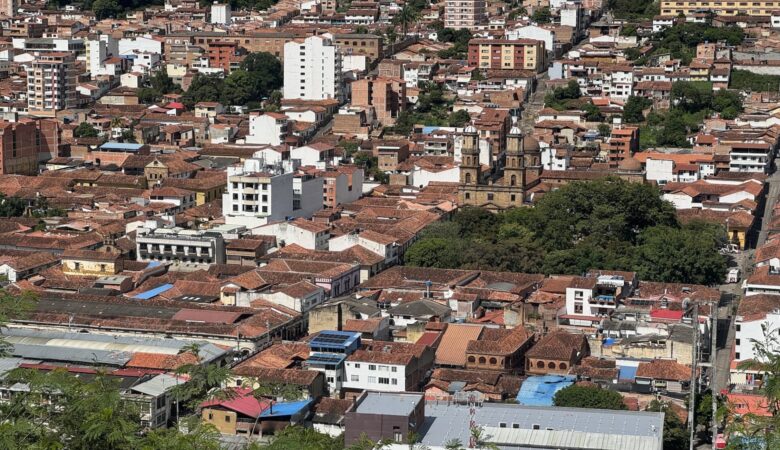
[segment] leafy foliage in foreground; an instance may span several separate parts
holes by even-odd
[[[617,410],[623,410],[627,409],[619,392],[594,386],[589,386],[571,385],[555,393],[553,400],[554,406],[562,407],[591,408]]]
[[[496,215],[478,208],[462,208],[451,221],[432,225],[405,254],[406,264],[423,267],[480,269],[535,273],[580,274],[592,269],[636,271],[643,280],[712,284],[720,282],[726,270],[725,258],[717,252],[725,240],[725,232],[720,225],[697,222],[682,226],[677,220],[673,206],[661,199],[656,187],[610,178],[601,180],[571,183],[545,195],[533,208],[517,208]]]

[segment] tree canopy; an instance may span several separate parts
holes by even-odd
[[[73,130],[73,134],[75,138],[88,137],[96,137],[99,135],[98,130],[93,127],[93,126],[86,122],[82,122]]]
[[[574,384],[556,392],[553,398],[553,405],[559,407],[592,408],[599,409],[622,410],[627,409],[623,401],[622,397],[618,392],[596,386],[583,386]]]
[[[226,105],[245,105],[256,102],[259,106],[260,101],[269,98],[272,92],[282,86],[283,80],[282,76],[283,72],[281,64],[278,58],[266,52],[248,54],[238,69],[231,72],[227,77],[223,78],[217,75],[207,75],[199,74],[194,77],[189,88],[183,97],[184,104],[190,108],[199,102],[220,102]]]
[[[697,222],[682,226],[677,220],[673,206],[661,199],[657,187],[607,177],[601,180],[570,183],[543,196],[533,208],[518,208],[495,214],[479,208],[461,208],[449,222],[433,224],[424,231],[420,239],[407,250],[404,261],[409,265],[423,267],[479,269],[537,273],[580,274],[592,269],[636,271],[642,279],[658,281],[710,284],[719,282],[726,270],[725,258],[717,252],[725,241],[725,232],[721,226]]]

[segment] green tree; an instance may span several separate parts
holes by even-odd
[[[398,13],[394,18],[394,23],[401,26],[402,34],[405,39],[408,31],[408,26],[414,23],[418,20],[419,16],[419,10],[415,8],[408,3],[404,3],[401,9]]]
[[[235,393],[228,389],[221,389],[233,378],[228,366],[220,366],[216,364],[204,364],[200,355],[200,348],[198,344],[193,344],[181,349],[181,353],[189,353],[195,356],[196,362],[183,365],[176,370],[176,375],[186,375],[187,381],[176,385],[172,392],[177,403],[184,406],[190,410],[195,410],[199,404],[210,398],[222,398],[229,397]]]
[[[549,7],[542,7],[535,10],[531,16],[531,18],[534,22],[541,23],[550,23],[552,19],[551,11]]]
[[[708,284],[717,284],[722,282],[727,268],[726,258],[717,252],[726,241],[725,229],[719,225],[698,222],[678,228],[666,226],[651,227],[641,233],[636,251],[636,267],[639,277],[643,279],[662,279],[670,282]]]
[[[82,122],[74,129],[73,133],[74,137],[78,138],[85,137],[97,137],[99,134],[98,130],[93,127],[93,126],[86,122]]]
[[[679,81],[672,84],[671,97],[671,102],[674,107],[688,113],[695,112],[709,108],[712,102],[712,85],[710,82],[690,81]]]
[[[735,69],[731,71],[730,80],[730,88],[735,90],[742,91],[748,90],[756,92],[776,92],[780,87],[780,75],[770,75],[756,74],[745,70]]]
[[[189,88],[182,97],[184,103],[188,108],[192,108],[196,104],[200,102],[217,102],[221,100],[224,87],[224,80],[217,75],[210,75],[196,74],[193,79]]]
[[[101,20],[112,17],[116,17],[120,10],[120,8],[116,0],[95,0],[92,4],[92,9],[95,15],[96,19]]]
[[[276,433],[271,443],[263,448],[265,450],[301,450],[306,449],[329,450],[344,450],[344,445],[343,436],[335,437],[320,433],[311,428],[298,426],[289,426]]]
[[[569,407],[618,410],[623,410],[627,409],[624,403],[621,395],[617,392],[595,386],[588,386],[572,385],[556,392],[553,398],[553,405],[559,407]]]
[[[652,103],[650,100],[643,97],[634,96],[630,96],[626,102],[623,109],[623,121],[627,123],[638,123],[644,121],[644,109],[648,108]]]
[[[605,123],[602,123],[598,125],[597,129],[599,133],[602,137],[609,137],[611,134],[611,126]]]
[[[234,70],[224,81],[222,88],[221,98],[221,102],[226,105],[243,105],[250,101],[256,99],[259,91],[258,86],[258,81],[253,74],[244,70]]]
[[[663,450],[685,450],[689,448],[689,436],[688,429],[667,403],[654,400],[648,406],[647,411],[656,412],[664,412]]]
[[[723,118],[729,120],[735,119],[743,110],[743,105],[742,98],[739,92],[730,90],[721,89],[716,92],[712,100],[712,109],[715,111],[720,112]]]
[[[421,267],[450,268],[461,267],[461,249],[456,241],[433,237],[433,238],[421,240],[419,244],[413,245],[404,255],[406,265]]]
[[[283,69],[280,60],[273,55],[267,52],[253,52],[246,56],[241,64],[240,69],[251,73],[255,77],[256,89],[259,96],[266,97],[273,91],[281,88],[283,83]]]
[[[597,106],[590,102],[589,102],[584,105],[582,109],[585,114],[586,121],[593,122],[600,122],[604,120],[604,116],[603,115]]]

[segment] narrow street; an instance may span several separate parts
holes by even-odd
[[[528,102],[524,104],[524,108],[519,122],[519,126],[522,132],[529,135],[532,133],[534,125],[539,113],[544,108],[544,100],[547,89],[547,73],[543,74],[540,74],[537,80],[536,90],[532,94]]]
[[[770,222],[771,222],[773,209],[780,195],[780,171],[776,170],[767,180],[769,186],[763,214],[761,228],[758,239],[757,247],[762,245],[766,240],[768,236]],[[775,159],[774,167],[777,167],[777,159]]]

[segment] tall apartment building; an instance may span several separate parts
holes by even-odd
[[[668,16],[676,16],[680,14],[686,15],[697,12],[703,12],[710,11],[717,15],[732,16],[738,15],[761,16],[771,16],[774,11],[780,10],[780,0],[770,0],[746,2],[742,1],[729,2],[717,0],[706,0],[676,1],[662,0],[660,8],[661,15]]]
[[[211,12],[210,23],[212,24],[227,25],[231,23],[231,8],[229,4],[223,4],[214,2],[211,8]]]
[[[518,39],[514,40],[502,39],[471,39],[468,45],[468,61],[469,65],[485,69],[532,70],[536,72],[540,72],[546,69],[545,56],[545,42],[533,39]]]
[[[57,111],[77,107],[75,56],[68,52],[51,52],[38,55],[27,70],[27,86],[28,108],[31,115],[55,115]]]
[[[273,221],[284,220],[289,218],[309,216],[323,207],[323,179],[293,172],[293,162],[288,160],[274,165],[267,165],[263,159],[251,158],[244,161],[243,165],[228,167],[227,178],[227,192],[223,194],[223,213],[227,224],[243,225],[249,228],[257,227]]]
[[[351,104],[355,106],[368,107],[373,106],[375,111],[376,117],[383,125],[393,125],[399,113],[405,109],[406,99],[406,82],[397,78],[390,78],[378,77],[376,78],[366,78],[354,81],[351,85],[352,100]]]
[[[34,120],[26,120],[19,122],[12,122],[0,121],[0,175],[14,174],[35,175],[38,171],[38,156],[41,140],[38,128]]]
[[[464,28],[468,29],[472,29],[484,22],[486,18],[486,2],[483,0],[447,0],[445,7],[445,27],[456,29]]]
[[[328,35],[309,37],[302,41],[291,41],[286,43],[284,47],[284,98],[289,99],[318,100],[331,99],[343,100],[342,73],[342,56],[340,51]]]

